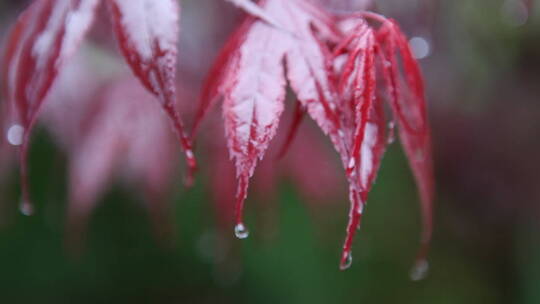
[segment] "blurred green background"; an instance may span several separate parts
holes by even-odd
[[[16,170],[3,187],[0,234],[0,303],[428,303],[432,304],[499,303],[540,303],[540,240],[539,236],[540,168],[538,157],[540,153],[540,24],[537,6],[529,11],[525,21],[510,1],[493,0],[417,1],[376,1],[378,11],[400,21],[408,35],[424,37],[431,44],[430,56],[421,61],[427,82],[433,131],[438,193],[435,212],[435,233],[430,259],[430,273],[424,281],[412,282],[409,277],[420,233],[420,221],[415,186],[399,144],[392,145],[385,156],[377,182],[371,195],[362,229],[355,241],[353,266],[348,271],[339,271],[338,264],[348,211],[346,192],[334,202],[313,206],[301,199],[294,185],[286,180],[280,181],[278,199],[272,206],[265,206],[248,198],[247,222],[251,229],[250,238],[240,241],[221,234],[215,224],[215,212],[204,176],[200,176],[196,187],[188,190],[178,187],[171,199],[174,206],[174,236],[167,240],[154,237],[150,220],[145,208],[134,194],[120,187],[109,192],[94,213],[83,253],[79,257],[68,254],[65,237],[66,179],[65,157],[45,130],[39,128],[34,136],[30,160],[32,195],[37,205],[36,216],[26,217],[18,213],[19,188]],[[3,33],[28,1],[2,0],[0,4],[0,23]],[[201,6],[210,7],[215,0],[185,1],[184,15],[186,19]],[[227,36],[194,37],[203,42],[221,44]],[[232,20],[222,30],[229,31],[236,22]],[[202,75],[208,63],[203,61],[200,68]],[[189,36],[190,28],[183,28],[183,34]]]

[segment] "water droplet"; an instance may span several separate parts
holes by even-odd
[[[357,213],[361,215],[362,213],[363,215],[364,209],[364,204],[361,203],[358,207],[357,209]]]
[[[517,27],[522,26],[526,23],[529,18],[529,9],[523,1],[519,0],[506,0],[501,8],[501,14],[504,21],[508,24],[513,27]]]
[[[424,38],[419,36],[410,39],[409,44],[414,57],[417,59],[423,59],[429,56],[431,50],[429,42]]]
[[[34,214],[34,208],[32,204],[27,201],[22,201],[19,206],[19,209],[22,214],[26,216],[30,216]]]
[[[395,123],[396,122],[392,121],[388,123],[388,130],[389,128],[387,144],[389,144],[390,145],[394,143],[396,138],[395,133]]]
[[[21,125],[15,124],[8,129],[7,134],[7,139],[10,144],[15,146],[19,146],[22,145],[23,141],[24,133],[25,129]]]
[[[344,261],[340,266],[340,270],[345,270],[349,269],[352,265],[352,256],[351,252],[348,252],[344,254],[346,254],[346,257]]]
[[[350,169],[354,169],[355,165],[356,167],[356,162],[355,158],[351,157],[349,161],[348,168]]]
[[[235,232],[235,236],[240,239],[246,239],[249,235],[249,231],[245,226],[243,223],[240,223],[236,225],[234,231]]]
[[[421,260],[416,263],[416,264],[412,269],[410,273],[410,276],[411,280],[416,281],[421,281],[421,280],[425,279],[428,274],[429,270],[429,263],[425,260]]]
[[[339,129],[338,134],[341,138],[344,138],[345,136],[344,132],[341,130],[340,131]]]

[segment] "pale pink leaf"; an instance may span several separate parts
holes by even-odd
[[[43,102],[55,80],[61,67],[77,49],[93,21],[99,0],[45,0],[34,2],[21,16],[10,35],[4,65],[4,77],[6,94],[11,107],[11,112],[13,123],[21,125],[24,129],[20,158],[23,193],[23,207],[26,213],[31,213],[31,207],[28,193],[27,166],[27,155],[30,132],[35,122]]]
[[[89,101],[94,107],[83,116],[84,123],[77,124],[80,134],[77,144],[69,147],[70,165],[70,183],[69,234],[76,247],[86,228],[90,216],[99,200],[112,184],[112,181],[120,180],[138,188],[145,197],[157,231],[162,236],[167,232],[167,223],[163,221],[166,217],[164,201],[176,162],[175,151],[173,144],[174,134],[169,128],[166,117],[151,102],[155,97],[137,83],[137,79],[129,78],[125,80],[115,80],[110,84],[101,88],[99,96]],[[148,147],[152,147],[152,153],[148,153]],[[65,124],[64,127],[74,127]],[[164,161],[168,166],[163,166]]]
[[[236,31],[232,35],[218,55],[214,63],[209,72],[204,84],[192,131],[192,136],[195,136],[203,120],[212,107],[217,102],[222,85],[225,81],[224,78],[231,63],[230,59],[239,48],[246,38],[246,34],[255,20],[254,18],[248,17]]]
[[[285,97],[285,79],[283,65],[283,59],[288,46],[289,40],[283,40],[284,34],[261,22],[255,22],[247,33],[243,43],[234,55],[225,78],[226,82],[223,87],[224,101],[223,109],[229,149],[231,156],[235,161],[239,180],[237,215],[237,223],[242,225],[242,207],[247,194],[249,179],[253,174],[258,159],[262,158],[271,140],[275,135],[280,116],[284,108],[283,101]]]
[[[164,110],[169,116],[180,139],[190,170],[190,176],[196,168],[196,164],[190,140],[184,131],[184,126],[176,107],[176,97],[175,88],[176,78],[177,48],[179,29],[179,7],[177,1],[171,0],[109,0],[114,26],[122,53],[136,75],[148,90],[158,97]]]
[[[250,0],[225,0],[237,6],[245,11],[250,15],[258,18],[266,22],[270,25],[275,27],[275,28],[280,30],[287,31],[272,15],[268,13],[259,6]]]

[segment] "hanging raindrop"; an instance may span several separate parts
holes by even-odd
[[[429,42],[425,38],[418,36],[410,39],[409,44],[412,51],[413,55],[416,59],[423,59],[429,56],[431,52],[431,48]]]
[[[357,209],[357,213],[360,215],[362,215],[363,214],[365,205],[362,203],[360,203]]]
[[[9,143],[14,146],[18,146],[22,145],[24,136],[24,129],[25,128],[20,125],[16,124],[10,127],[7,132],[6,136]]]
[[[420,281],[424,279],[425,279],[428,274],[429,270],[429,264],[427,260],[419,260],[412,269],[410,273],[410,276],[411,280],[416,281]]]
[[[347,251],[345,260],[341,263],[340,268],[340,270],[345,270],[349,269],[352,265],[352,253]]]
[[[24,215],[26,216],[30,216],[34,214],[34,208],[32,204],[25,200],[24,200],[20,202],[19,208],[20,212]]]
[[[246,239],[249,235],[249,231],[245,226],[243,223],[240,223],[236,225],[234,230],[235,234],[236,237],[240,239]]]
[[[518,27],[522,26],[526,24],[529,17],[529,9],[524,1],[520,0],[506,0],[503,4],[501,8],[501,12],[502,18],[507,24],[513,27]]]

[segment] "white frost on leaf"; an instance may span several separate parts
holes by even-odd
[[[77,6],[76,1],[70,0],[56,0],[54,4],[46,26],[37,38],[32,50],[33,55],[37,61],[37,69],[44,69],[50,60],[56,60],[56,68],[74,53],[90,27],[94,18],[96,8],[100,0],[81,0]],[[56,40],[62,36],[60,55],[56,58],[51,58],[56,55],[54,53]]]
[[[370,177],[373,173],[374,169],[375,160],[375,148],[378,143],[377,141],[380,131],[375,123],[367,123],[366,125],[364,139],[362,144],[361,153],[361,163],[360,170],[361,178],[360,180],[364,189],[369,189],[370,185]]]
[[[229,85],[223,88],[225,95],[224,112],[226,123],[226,131],[230,138],[229,145],[232,156],[236,158],[238,167],[249,166],[246,170],[252,171],[255,165],[253,157],[262,157],[271,139],[275,134],[278,125],[279,119],[284,107],[283,103],[285,96],[285,80],[282,62],[288,43],[284,43],[281,38],[284,34],[263,23],[259,23],[254,25],[247,35],[245,42],[239,51],[235,67],[231,71]],[[253,154],[248,151],[251,144],[256,152]]]
[[[117,6],[121,14],[121,23],[126,34],[132,45],[144,60],[151,60],[155,54],[153,50],[154,45],[156,42],[163,51],[176,52],[179,29],[179,7],[176,1],[170,0],[112,0]]]
[[[70,10],[67,16],[65,23],[66,32],[64,38],[61,53],[61,58],[65,58],[73,55],[84,36],[90,27],[94,19],[97,6],[100,2],[100,0],[81,0],[78,9]]]
[[[22,145],[24,137],[24,129],[25,128],[20,125],[16,124],[9,128],[7,132],[6,137],[9,143],[14,146],[18,146]]]

